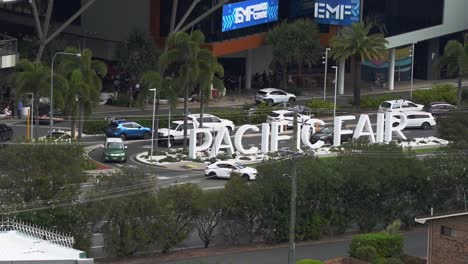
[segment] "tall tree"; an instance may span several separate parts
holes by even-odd
[[[101,76],[105,76],[107,72],[107,67],[103,62],[92,59],[92,53],[90,49],[85,49],[81,52],[81,56],[79,59],[69,56],[63,57],[59,64],[59,69],[62,74],[75,84],[73,89],[68,89],[67,92],[70,92],[69,98],[75,96],[78,104],[78,138],[81,139],[83,126],[85,115],[90,114],[93,108],[98,102],[100,93],[102,89],[102,83]],[[78,53],[78,51],[74,48],[67,48],[65,52]]]
[[[203,125],[203,118],[205,103],[207,103],[211,96],[211,88],[214,87],[219,90],[224,90],[224,83],[222,79],[220,79],[224,77],[224,69],[222,65],[218,63],[217,59],[210,50],[206,49],[201,49],[198,55],[198,63],[200,69],[198,79],[198,83],[200,90],[200,127],[204,126]]]
[[[464,76],[468,74],[468,36],[464,44],[463,44],[456,40],[451,40],[447,43],[445,47],[443,56],[439,60],[437,66],[440,68],[445,68],[447,71],[447,75],[456,77],[458,80],[458,88],[457,105],[460,105],[462,100],[462,80]]]
[[[15,87],[17,96],[23,96],[32,93],[34,98],[34,111],[36,123],[35,134],[37,139],[37,128],[39,125],[38,111],[39,113],[39,98],[42,97],[49,96],[50,90],[50,69],[40,62],[32,62],[26,59],[22,59],[15,67],[15,72],[11,77]],[[56,88],[66,89],[67,81],[59,74],[55,73],[54,77],[56,82],[55,81]]]
[[[366,25],[362,23],[355,23],[348,27],[342,29],[341,35],[333,37],[331,40],[331,48],[330,55],[336,60],[351,58],[351,63],[354,70],[354,78],[353,82],[354,94],[354,103],[356,106],[360,106],[360,99],[361,89],[360,85],[361,79],[361,63],[365,60],[372,60],[384,58],[386,55],[385,51],[387,42],[382,34],[370,34],[370,31],[373,25]]]
[[[177,69],[176,74],[176,78],[173,83],[173,87],[178,89],[180,94],[183,94],[184,98],[184,135],[183,146],[185,150],[187,147],[188,131],[187,133],[188,116],[188,103],[189,93],[191,93],[198,80],[200,68],[199,67],[198,59],[201,48],[200,46],[204,43],[204,37],[202,32],[196,30],[190,34],[190,35],[184,32],[178,32],[170,36],[168,40],[168,50],[160,58],[160,64],[168,67],[176,65]]]
[[[321,50],[318,34],[317,25],[308,19],[300,19],[293,22],[289,22],[285,21],[268,32],[266,39],[267,43],[273,45],[273,61],[281,67],[283,75],[283,84],[286,89],[287,71],[288,67],[291,63],[295,63],[298,68],[299,79],[302,80],[303,65],[315,63],[319,59]]]

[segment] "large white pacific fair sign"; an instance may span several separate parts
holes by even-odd
[[[220,150],[225,150],[230,156],[234,153],[236,148],[241,155],[254,155],[259,153],[266,154],[266,153],[278,151],[278,142],[281,140],[290,140],[292,136],[279,134],[279,127],[284,124],[280,122],[273,122],[272,124],[262,123],[261,150],[257,147],[251,147],[247,150],[242,143],[242,138],[247,131],[259,132],[261,130],[257,126],[251,125],[243,125],[237,131],[234,137],[234,145],[231,139],[228,129],[224,127],[218,130],[214,138],[209,129],[192,129],[189,134],[189,158],[196,159],[198,152],[209,150],[210,157],[216,157]],[[339,116],[334,119],[334,146],[341,146],[341,136],[347,134],[352,134],[353,139],[357,139],[363,136],[368,138],[370,143],[379,143],[392,141],[393,131],[400,139],[407,140],[402,131],[406,126],[407,122],[406,114],[389,112],[387,113],[378,113],[375,134],[369,116],[365,114],[360,115],[355,130],[344,129],[342,124],[346,121],[356,120],[356,116]],[[316,125],[324,126],[325,122],[319,119],[310,119],[305,122],[300,130],[298,129],[296,137],[297,141],[296,146],[298,150],[303,146],[310,149],[316,149],[321,147],[326,143],[320,140],[313,144],[309,141],[311,133],[315,133],[315,129]],[[203,134],[204,141],[198,147],[196,138],[198,134]],[[393,127],[394,116],[399,116],[399,126]]]

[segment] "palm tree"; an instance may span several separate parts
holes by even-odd
[[[49,97],[50,89],[50,68],[39,62],[33,62],[23,58],[15,67],[16,72],[12,76],[12,81],[15,86],[15,91],[18,96],[22,96],[32,92],[34,99],[34,103],[35,109],[34,109],[36,124],[35,131],[36,139],[38,134],[36,129],[39,125],[39,120],[38,116],[39,112],[39,97]],[[65,79],[59,74],[55,73],[54,77],[56,82],[54,83],[58,89],[54,90],[66,89],[67,83]]]
[[[183,93],[184,97],[184,133],[183,148],[187,150],[187,143],[188,105],[188,101],[189,95],[197,81],[199,74],[199,70],[198,55],[200,51],[200,47],[204,42],[204,36],[200,31],[196,30],[190,34],[190,35],[184,32],[178,32],[170,36],[168,40],[168,50],[160,56],[160,65],[167,67],[175,64],[177,68],[177,77],[173,82],[173,87]]]
[[[442,68],[446,68],[448,76],[456,76],[458,79],[458,88],[457,105],[461,105],[462,95],[462,77],[468,73],[468,40],[465,40],[464,45],[456,40],[449,40],[444,49],[444,53],[442,57],[441,56],[437,65],[439,69]]]
[[[360,92],[361,64],[363,60],[372,60],[384,58],[386,56],[385,51],[387,42],[382,34],[370,34],[370,32],[372,25],[365,26],[362,22],[353,24],[349,27],[346,27],[342,29],[341,35],[331,38],[331,56],[336,60],[351,58],[351,63],[354,70],[354,78],[353,82],[354,92],[354,103],[356,106],[360,106]]]
[[[224,77],[224,69],[222,65],[218,63],[217,59],[210,50],[206,49],[201,49],[198,55],[199,71],[198,83],[200,90],[200,127],[204,126],[203,125],[203,118],[205,101],[208,102],[211,94],[211,86],[215,87],[220,90],[224,90],[224,82],[220,79]]]
[[[78,112],[79,116],[78,123],[78,138],[81,139],[83,126],[85,115],[89,115],[99,100],[100,93],[102,89],[102,81],[100,76],[104,76],[107,72],[107,67],[102,61],[92,60],[92,51],[88,49],[84,49],[81,53],[80,60],[72,57],[65,57],[60,61],[59,66],[60,72],[75,84],[74,89],[67,90],[72,94],[67,97],[70,98],[76,97],[78,105]],[[65,52],[75,53],[79,52],[76,48],[67,48]],[[70,79],[75,76],[75,80]]]

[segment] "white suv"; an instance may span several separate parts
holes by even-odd
[[[286,102],[293,103],[296,101],[296,97],[294,94],[288,93],[282,90],[274,88],[266,88],[258,91],[256,95],[255,94],[255,99],[256,103],[266,102],[267,104],[282,103]]]
[[[419,104],[414,103],[410,101],[399,99],[401,100],[396,100],[386,101],[380,104],[379,108],[379,112],[398,112],[417,111],[422,111],[424,106]]]
[[[212,130],[218,130],[223,127],[227,127],[230,132],[234,131],[235,127],[234,123],[230,120],[224,119],[222,119],[210,114],[203,114],[203,128],[208,128]],[[198,127],[199,127],[201,119],[199,114],[190,114],[189,116],[188,114],[188,119],[194,123]]]
[[[276,110],[271,113],[270,113],[267,118],[266,122],[270,124],[273,122],[277,122],[286,121],[288,122],[288,127],[293,127],[294,116],[294,112],[289,110]],[[298,113],[297,116],[297,122],[300,124],[304,123],[306,120],[310,119],[310,116]]]
[[[169,145],[168,144],[172,145],[177,141],[183,141],[184,131],[184,121],[173,121],[170,126],[169,128],[159,128],[158,131],[158,140],[163,144]],[[188,133],[194,126],[193,127],[193,122],[189,121],[188,121],[187,125]]]
[[[405,128],[416,128],[429,129],[434,126],[436,125],[436,123],[435,119],[431,113],[429,113],[421,111],[410,111],[403,113],[406,115],[407,119],[407,124]],[[396,126],[399,121],[399,120],[398,116],[394,116],[394,126]]]

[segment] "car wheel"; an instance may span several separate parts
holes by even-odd
[[[231,134],[232,134],[233,130],[233,128],[231,127],[227,127],[228,133]]]
[[[110,97],[106,102],[107,105],[112,105],[113,103],[113,101]]]
[[[124,133],[123,132],[120,136],[120,137],[123,141],[127,139],[127,135]]]
[[[274,104],[274,101],[272,100],[265,100],[265,103],[270,106]]]
[[[325,142],[326,145],[332,145],[333,144],[331,139],[327,139]]]
[[[429,123],[428,122],[424,122],[421,126],[422,129],[430,129],[431,127]]]
[[[208,177],[215,178],[217,178],[217,176],[215,172],[210,172],[208,175]]]
[[[296,101],[296,99],[292,97],[290,98],[289,98],[288,102],[292,104]]]
[[[143,139],[147,140],[151,138],[151,137],[150,133],[146,132],[143,134]]]
[[[248,174],[243,174],[242,177],[242,179],[247,180],[245,181],[250,181],[250,178]]]

